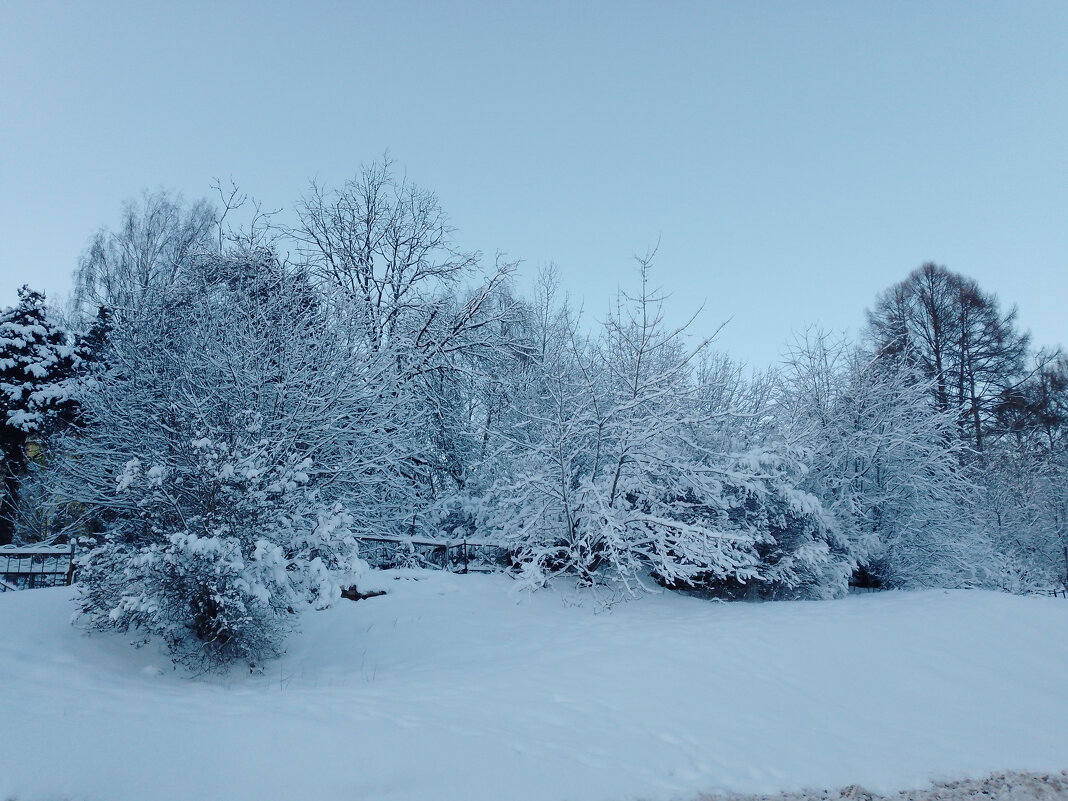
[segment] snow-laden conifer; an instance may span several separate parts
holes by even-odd
[[[74,395],[75,371],[81,359],[69,336],[50,320],[43,295],[24,285],[19,291],[19,304],[0,313],[0,450],[3,460],[0,476],[0,544],[11,541],[19,511],[18,496],[30,459],[28,447],[32,441],[39,452],[41,440],[61,421],[69,420],[75,410]]]

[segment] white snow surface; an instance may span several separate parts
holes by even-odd
[[[388,571],[369,575],[359,589],[388,589],[387,595],[306,613],[284,656],[259,672],[195,677],[174,669],[157,644],[131,649],[132,635],[88,634],[70,623],[72,589],[46,589],[0,594],[0,800],[223,801],[416,799],[430,801],[689,799],[702,792],[768,792],[860,784],[877,793],[1007,769],[1050,771],[1068,767],[1068,601],[972,591],[867,594],[819,602],[719,603],[666,593],[605,607],[564,583],[530,595],[505,576]]]

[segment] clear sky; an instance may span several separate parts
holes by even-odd
[[[116,223],[122,200],[159,185],[193,197],[207,196],[212,178],[233,179],[269,207],[290,207],[312,178],[335,186],[387,150],[413,181],[437,192],[466,246],[523,260],[526,273],[555,260],[569,289],[597,317],[617,287],[633,281],[632,256],[660,242],[657,277],[680,314],[705,304],[700,331],[732,317],[719,342],[729,353],[759,365],[774,361],[793,332],[809,324],[855,331],[876,294],[927,260],[971,276],[1019,311],[1038,344],[1068,343],[1068,2],[1002,2],[489,2],[55,2],[0,0],[0,305],[9,305],[22,282],[62,296],[87,238],[101,225]]]

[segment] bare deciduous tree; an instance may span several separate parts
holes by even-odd
[[[150,294],[173,285],[194,256],[203,252],[218,251],[216,210],[205,199],[186,206],[181,198],[160,190],[143,193],[139,201],[128,201],[123,207],[121,224],[117,230],[101,229],[93,238],[74,275],[73,315],[80,324],[87,325],[101,307],[107,308],[116,324],[136,315]]]
[[[880,295],[873,310],[868,313],[869,333],[878,353],[903,359],[918,366],[924,376],[933,382],[932,394],[940,410],[955,409],[959,435],[981,454],[1001,395],[1019,383],[1026,373],[1023,368],[1030,337],[1017,329],[1015,307],[1002,315],[996,297],[982,292],[976,282],[932,263],[926,263],[903,281]]]

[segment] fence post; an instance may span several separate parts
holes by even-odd
[[[1063,551],[1065,562],[1065,568],[1066,570],[1064,586],[1067,594],[1068,592],[1068,545],[1063,546]],[[1065,595],[1068,597],[1068,594]]]
[[[67,572],[65,581],[67,586],[73,585],[75,567],[74,563],[75,557],[76,545],[73,536],[70,541],[70,553],[68,570]]]

